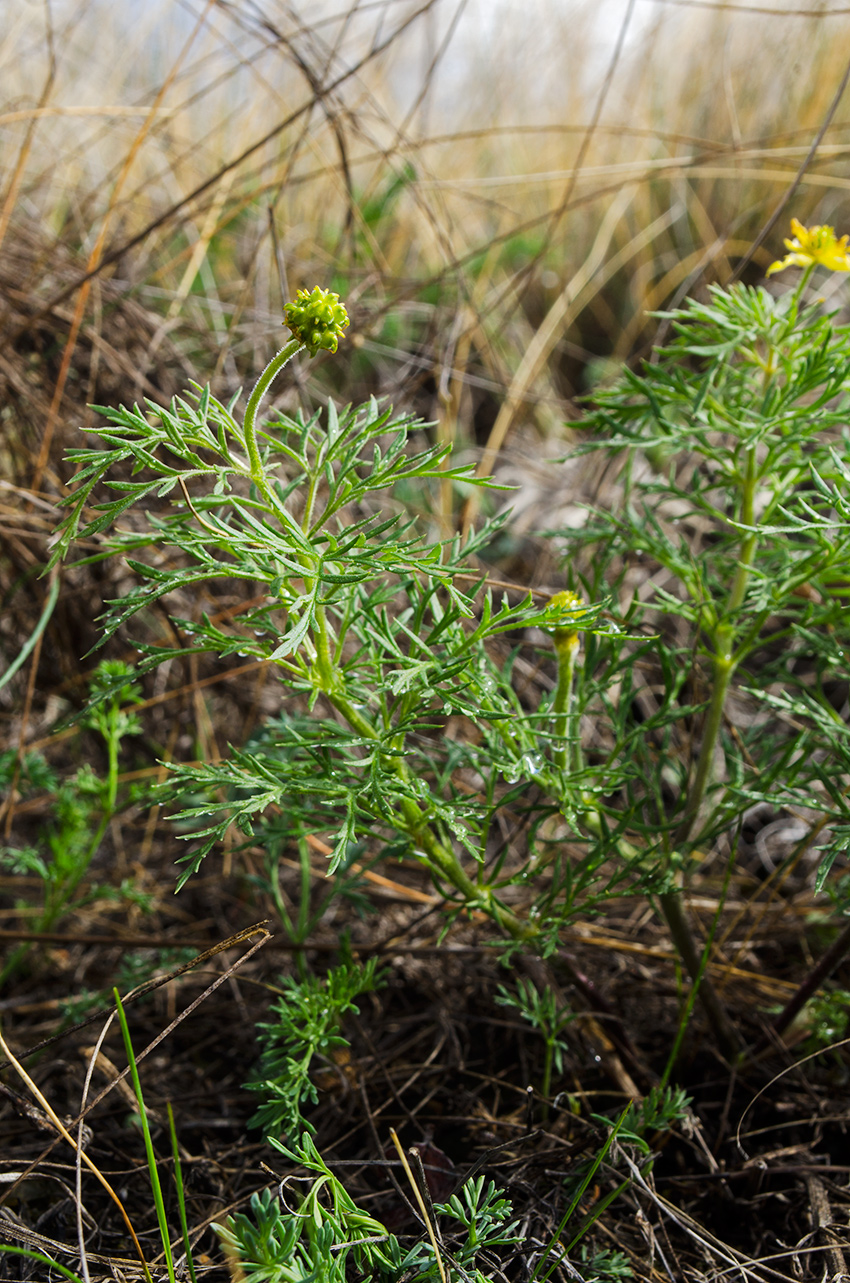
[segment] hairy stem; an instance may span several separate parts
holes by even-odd
[[[243,434],[250,467],[251,477],[266,500],[274,505],[274,501],[261,460],[257,440],[256,417],[261,400],[277,375],[289,360],[306,346],[299,339],[293,338],[271,359],[261,374],[250,395],[243,420]]]
[[[428,818],[414,798],[407,797],[400,800],[398,819],[399,827],[406,832],[432,872],[443,879],[460,892],[470,907],[478,907],[516,939],[529,938],[535,934],[534,929],[497,901],[489,887],[476,884],[468,875],[453,850],[439,839]],[[374,726],[339,690],[333,672],[323,672],[319,656],[323,652],[320,645],[317,651],[317,664],[323,677],[327,676],[330,680],[324,692],[329,701],[355,731],[365,739],[375,742],[379,739]],[[402,784],[410,784],[410,773],[402,757],[387,757],[386,763]]]
[[[722,726],[727,694],[734,668],[731,652],[731,630],[719,627],[716,634],[717,649],[713,666],[712,694],[703,731],[703,737],[694,778],[688,793],[684,815],[674,835],[674,845],[678,847],[686,842],[691,834],[700,812],[711,773],[716,747]]]

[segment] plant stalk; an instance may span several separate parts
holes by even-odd
[[[572,632],[563,638],[556,637],[555,644],[558,666],[558,680],[552,707],[555,719],[555,733],[559,742],[553,754],[553,763],[560,772],[567,773],[573,764],[575,737],[575,729],[573,725],[573,690],[576,664],[580,643],[577,633]]]
[[[694,778],[688,793],[683,817],[674,834],[673,847],[680,848],[688,842],[698,822],[711,776],[715,753],[722,727],[729,686],[737,664],[734,650],[735,618],[743,604],[758,542],[757,534],[751,530],[755,523],[755,497],[758,477],[755,445],[747,446],[739,512],[739,524],[750,529],[741,542],[739,559],[730,590],[724,618],[714,630],[715,654],[712,673],[712,691]],[[720,1000],[710,981],[702,972],[701,957],[683,906],[681,889],[677,887],[661,895],[659,902],[675,945],[689,973],[722,1051],[729,1060],[740,1054],[740,1045]]]
[[[289,360],[307,345],[294,337],[271,359],[262,372],[250,395],[243,420],[243,433],[245,446],[249,461],[251,477],[267,501],[273,506],[278,506],[268,483],[259,452],[256,424],[256,417],[260,402],[275,378]]]
[[[740,1043],[721,1001],[708,976],[704,974],[704,963],[685,913],[681,889],[677,888],[659,895],[660,906],[675,946],[681,957],[696,989],[720,1049],[728,1061],[734,1062],[740,1054]]]
[[[496,903],[489,889],[478,885],[469,878],[453,851],[438,839],[419,806],[411,797],[401,801],[402,826],[424,854],[432,869],[459,891],[471,906],[479,905],[517,939],[529,935],[529,928],[507,909]],[[331,651],[328,622],[324,608],[320,603],[315,610],[316,668],[323,692],[333,706],[356,732],[368,740],[375,741],[379,738],[373,726],[340,690],[339,676]],[[257,442],[256,417],[259,404],[274,379],[288,361],[306,345],[294,337],[265,367],[250,396],[243,421],[243,430],[252,479],[271,506],[276,506],[264,469]],[[402,758],[389,758],[388,763],[403,783],[409,782],[409,774]]]
[[[498,904],[488,887],[478,885],[469,877],[454,852],[438,838],[418,803],[412,798],[401,798],[399,825],[426,857],[426,862],[432,870],[447,881],[462,894],[470,907],[480,907],[516,939],[530,938],[534,933],[532,929],[503,905]],[[317,666],[328,684],[322,688],[329,701],[355,731],[366,739],[376,743],[379,738],[374,727],[350,701],[334,687],[333,673],[326,671],[317,657]],[[402,783],[408,784],[411,778],[403,758],[388,756],[387,763]]]
[[[684,815],[674,834],[673,845],[679,847],[687,842],[698,819],[710,778],[717,744],[722,726],[728,689],[735,667],[731,652],[732,634],[730,629],[722,626],[717,629],[716,637],[718,648],[716,652],[713,667],[712,695],[706,717],[701,746],[693,781],[688,793]]]
[[[720,735],[729,685],[736,667],[734,652],[734,620],[743,603],[757,545],[756,533],[748,533],[742,540],[739,559],[733,580],[725,613],[725,621],[718,624],[714,633],[715,655],[712,676],[712,692],[694,779],[688,794],[684,815],[674,835],[674,846],[680,846],[688,840],[698,819],[710,777],[717,743]],[[754,446],[748,446],[739,515],[741,525],[752,528],[754,521],[757,466]]]

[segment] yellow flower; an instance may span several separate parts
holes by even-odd
[[[827,225],[817,225],[807,229],[797,219],[792,218],[791,225],[794,235],[793,239],[785,239],[784,243],[789,252],[783,260],[772,263],[767,270],[767,276],[793,265],[807,267],[818,264],[832,271],[850,271],[850,253],[848,249],[848,235],[837,238],[833,228]]]

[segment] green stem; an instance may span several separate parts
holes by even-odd
[[[105,817],[111,818],[115,811],[117,802],[118,780],[118,757],[121,738],[121,732],[119,728],[121,715],[120,709],[117,703],[113,703],[109,711],[108,724],[108,733],[106,737],[108,756],[108,771],[104,809]]]
[[[751,529],[755,524],[755,497],[758,477],[755,445],[749,445],[746,451],[746,464],[742,484],[739,519],[741,525],[750,529],[741,542],[740,553],[723,618],[714,630],[714,658],[712,674],[712,691],[694,777],[687,798],[683,817],[674,834],[673,845],[680,848],[690,839],[699,818],[711,776],[715,753],[722,728],[728,691],[740,654],[735,654],[735,621],[744,601],[758,543],[757,534]],[[681,889],[677,887],[659,896],[660,905],[675,945],[695,986],[699,986],[699,996],[719,1045],[727,1058],[734,1058],[739,1053],[740,1047],[722,1004],[709,980],[703,974],[703,963],[684,910]]]
[[[117,988],[112,988],[115,1000],[134,1090],[145,1147],[149,1175],[168,1276],[170,1283],[176,1283],[172,1251],[156,1157],[153,1146],[147,1112],[144,1102],[138,1070],[125,1013]]]
[[[677,887],[660,895],[659,902],[676,948],[686,967],[703,1006],[721,1051],[729,1061],[736,1061],[741,1049],[739,1041],[713,985],[704,973],[707,960],[707,952],[703,953],[697,948],[692,930],[686,916],[681,889]]]
[[[816,264],[814,262],[805,268],[798,283],[793,292],[793,301],[794,311],[798,307],[804,291],[808,284],[814,272]]]
[[[298,912],[298,934],[296,938],[297,943],[303,943],[309,935],[311,923],[310,916],[310,898],[312,886],[312,872],[309,849],[306,840],[300,836],[298,840],[300,871],[300,902]],[[304,954],[300,952],[297,956],[298,970],[305,973],[300,977],[305,979],[306,971]]]
[[[571,769],[575,737],[575,729],[573,725],[573,692],[576,663],[580,644],[577,634],[571,634],[562,640],[556,639],[555,645],[558,667],[558,681],[552,707],[555,719],[555,732],[559,743],[553,754],[553,762],[556,768],[563,773]]]
[[[516,940],[532,940],[537,933],[536,928],[519,918],[497,900],[489,886],[476,884],[468,876],[453,851],[438,839],[422,810],[413,799],[405,798],[401,800],[401,810],[405,827],[413,841],[427,857],[427,863],[440,874],[463,895],[469,908],[479,908]],[[403,778],[407,778],[407,770],[402,761]]]
[[[425,816],[417,803],[411,798],[403,798],[401,804],[404,826],[409,835],[448,880],[469,900],[481,901],[481,889],[468,877],[454,853],[442,844],[431,829]],[[373,742],[377,742],[379,738],[374,727],[362,713],[340,692],[326,686],[324,692],[329,701],[359,735]],[[387,757],[387,764],[404,784],[409,783],[409,770],[401,757]],[[324,677],[320,660],[316,657],[320,675]]]
[[[712,694],[706,718],[700,752],[693,781],[688,794],[684,815],[674,835],[674,845],[678,847],[688,840],[700,811],[710,776],[716,747],[723,721],[727,693],[734,669],[731,653],[732,631],[719,626],[716,634],[717,648],[713,666]]]
[[[545,1037],[545,1052],[542,1082],[542,1094],[548,1100],[551,1087],[551,1080],[554,1055],[554,1036],[550,1037]],[[548,1112],[548,1105],[545,1110]]]
[[[403,798],[401,804],[403,827],[428,858],[429,862],[470,902],[481,901],[482,890],[467,876],[455,854],[438,840],[418,804],[411,798]],[[377,742],[379,737],[373,725],[339,688],[340,684],[338,673],[331,654],[326,616],[323,607],[316,607],[316,668],[325,696],[355,732],[368,741]],[[401,782],[407,785],[410,781],[408,769],[402,757],[388,756],[387,764]]]
[[[437,837],[426,815],[414,798],[406,797],[400,800],[399,826],[422,853],[430,868],[460,892],[470,907],[479,907],[516,939],[529,938],[535,934],[534,930],[497,901],[489,887],[476,884],[467,874],[454,852]],[[377,742],[379,737],[373,725],[339,690],[326,639],[323,647],[320,625],[316,664],[327,699],[357,733],[369,741]],[[410,773],[402,757],[387,756],[386,763],[403,785],[410,784]]]
[[[572,1199],[533,1272],[531,1276],[531,1283],[546,1283],[562,1259],[561,1255],[556,1257],[545,1273],[541,1274],[553,1250],[559,1243],[561,1235],[580,1203],[585,1193],[590,1186],[622,1127],[628,1112],[628,1105],[622,1112],[614,1126],[610,1131],[602,1147],[590,1165],[576,1189]],[[569,1252],[585,1231],[586,1221],[579,1233],[570,1243],[564,1252]],[[613,1192],[618,1194],[626,1183]]]
[[[544,1034],[545,1048],[544,1063],[541,1088],[542,1102],[541,1116],[544,1123],[548,1122],[550,1111],[549,1102],[554,1055],[556,1034],[548,1036]]]
[[[74,1283],[83,1283],[79,1276],[52,1258],[42,1253],[32,1249],[21,1247],[4,1242],[2,1252],[16,1255],[47,1264],[50,1268],[59,1272]]]
[[[58,567],[54,566],[50,578],[50,586],[42,612],[37,624],[15,659],[11,662],[0,677],[0,689],[5,686],[12,677],[24,663],[42,636],[49,622],[57,602],[61,586],[61,579],[58,572]],[[39,569],[36,565],[35,572]]]
[[[171,1103],[167,1101],[167,1109],[169,1129],[172,1145],[172,1153],[174,1168],[174,1177],[177,1194],[179,1215],[185,1252],[185,1258],[192,1283],[198,1283],[194,1264],[192,1246],[189,1232],[186,1208],[185,1191],[177,1137]]]
[[[259,377],[249,398],[243,421],[243,432],[246,450],[248,455],[251,477],[267,501],[274,502],[266,477],[258,447],[256,424],[257,410],[262,399],[274,379],[286,363],[306,345],[294,337],[271,359]]]
[[[430,864],[472,903],[488,902],[488,911],[514,934],[526,931],[524,925],[506,910],[496,904],[488,891],[479,887],[468,877],[454,853],[437,839],[420,808],[413,799],[403,799],[401,808],[408,833],[425,854]],[[328,621],[323,606],[317,605],[315,612],[316,669],[325,695],[357,733],[372,741],[378,739],[374,728],[339,690],[338,674],[331,651]],[[259,404],[275,377],[287,362],[306,345],[294,337],[265,367],[249,398],[243,422],[243,431],[252,479],[268,502],[274,503],[260,456],[257,440],[256,417]],[[408,782],[409,776],[403,760],[396,758],[389,762],[402,782]]]
[[[684,815],[675,833],[674,842],[678,847],[688,840],[699,815],[709,781],[716,748],[723,722],[727,693],[737,662],[734,656],[735,617],[743,604],[758,542],[756,532],[747,534],[742,541],[739,558],[732,584],[723,622],[719,623],[714,632],[715,654],[712,677],[712,692],[694,779],[688,794]],[[751,528],[754,524],[755,498],[757,482],[757,464],[754,446],[748,446],[739,515],[740,525]]]
[[[330,642],[330,630],[324,605],[317,604],[314,611],[315,624],[314,637],[316,649],[315,665],[324,691],[329,698],[337,696],[337,690],[340,684],[337,667],[332,654]],[[361,735],[373,730],[370,723],[361,716],[359,725],[355,727],[351,714],[357,716],[359,711],[342,696],[338,696],[346,703],[346,709],[339,709],[350,723]]]

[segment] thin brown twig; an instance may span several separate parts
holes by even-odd
[[[246,941],[259,934],[263,937],[236,965],[240,965],[271,937],[268,927],[268,920],[263,920],[248,927],[221,941],[210,946],[191,960],[172,969],[167,974],[155,978],[131,990],[122,998],[122,1002],[126,1005],[157,989],[210,960],[217,955]],[[22,1054],[21,1058],[25,1060],[71,1034],[83,1029],[103,1018],[103,1012],[97,1012],[84,1019],[39,1042]],[[0,1072],[6,1067],[6,1063],[0,1060]],[[184,1015],[197,1006],[197,999]],[[148,1054],[149,1047],[137,1060]],[[208,992],[219,986],[217,981]],[[53,933],[43,933],[49,938]],[[123,943],[118,939],[112,943]],[[0,1206],[4,1202],[0,1196]],[[76,1118],[73,1125],[80,1121]],[[172,1026],[165,1032],[170,1032]]]

